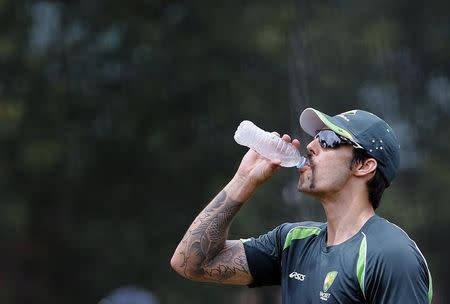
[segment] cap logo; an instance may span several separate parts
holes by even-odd
[[[346,115],[355,115],[357,111],[358,110],[350,110],[352,111],[348,111],[340,114],[337,116],[341,117],[348,122],[350,121],[349,118],[346,117]]]

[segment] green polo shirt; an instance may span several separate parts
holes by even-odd
[[[266,234],[243,241],[248,263],[254,282],[251,287],[267,285],[281,285],[283,304],[299,303],[384,303],[431,303],[432,295],[432,280],[424,257],[413,240],[399,227],[374,214],[364,225],[356,235],[341,244],[332,246],[326,246],[327,227],[326,223],[308,222],[282,224]]]

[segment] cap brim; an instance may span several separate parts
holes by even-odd
[[[338,134],[350,140],[355,141],[354,136],[347,130],[341,126],[337,120],[330,116],[312,108],[306,108],[301,114],[299,118],[301,128],[308,134],[314,137],[318,131],[324,128],[328,128],[332,130]]]
[[[312,136],[315,136],[318,130],[322,129],[327,126],[326,125],[324,121],[319,117],[326,115],[312,108],[306,108],[301,114],[299,118],[301,128],[308,134]]]

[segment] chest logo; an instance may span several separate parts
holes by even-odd
[[[334,281],[338,274],[338,272],[336,271],[332,271],[328,273],[327,274],[324,281],[323,287],[323,291],[320,292],[320,299],[326,301],[329,299],[330,295],[331,294],[327,292],[332,285]]]

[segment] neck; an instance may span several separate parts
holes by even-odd
[[[325,211],[327,219],[327,245],[337,245],[347,240],[356,234],[368,220],[375,213],[371,204],[367,197],[367,193],[354,193],[347,191],[346,194],[338,193],[326,198],[320,198]]]

